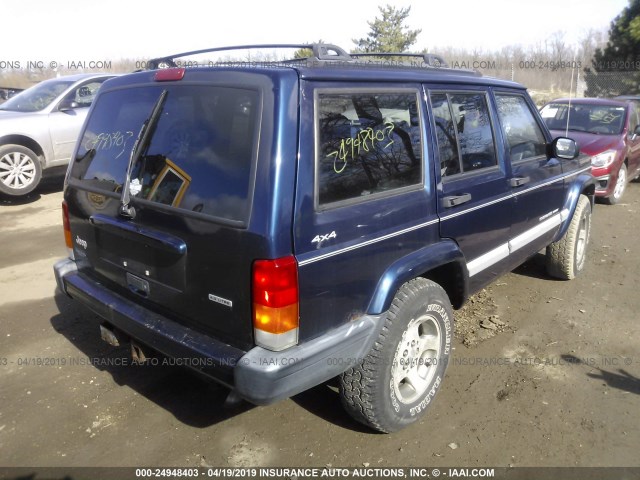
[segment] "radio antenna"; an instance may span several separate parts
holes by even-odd
[[[571,105],[573,90],[574,72],[576,65],[575,59],[576,57],[576,53],[574,49],[572,66],[571,73],[571,79],[569,97],[567,116],[566,128],[565,131],[565,137],[567,137],[568,136],[569,124],[571,109]]]

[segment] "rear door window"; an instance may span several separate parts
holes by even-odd
[[[318,153],[316,182],[319,208],[361,201],[406,189],[419,188],[422,184],[422,144],[417,91],[387,91],[339,93],[321,90],[316,101],[317,121]]]
[[[258,91],[232,87],[183,85],[167,87],[168,94],[154,132],[146,150],[132,169],[130,194],[133,199],[152,202],[226,219],[244,221],[248,218],[250,193],[252,186],[253,166],[257,148],[257,122],[259,117],[260,95]],[[133,88],[106,92],[99,97],[81,140],[70,176],[84,182],[93,189],[121,193],[132,148],[143,124],[164,89],[156,86]]]

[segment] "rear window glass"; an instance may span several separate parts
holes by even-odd
[[[422,154],[420,122],[416,92],[364,93],[320,93],[317,101],[319,156],[317,168],[318,204],[324,205],[345,201],[356,201],[405,187],[422,185]]]
[[[131,197],[232,220],[247,220],[256,134],[259,103],[258,91],[230,87],[185,85],[167,87],[168,94],[151,140],[132,169],[130,193]],[[160,87],[142,87],[104,93],[99,97],[81,140],[71,173],[72,177],[90,183],[92,188],[121,193],[132,148],[144,122],[150,115],[154,105],[164,89]]]

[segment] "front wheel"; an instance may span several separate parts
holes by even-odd
[[[569,226],[563,237],[546,248],[547,272],[552,276],[560,279],[569,280],[575,278],[583,269],[586,262],[586,252],[589,241],[591,228],[591,203],[585,195],[580,195],[577,205]]]
[[[0,147],[0,192],[13,196],[19,196],[28,194],[35,189],[41,180],[42,170],[40,163],[35,153],[31,150],[20,145],[5,145]]]
[[[417,421],[426,411],[442,383],[450,354],[453,328],[453,312],[448,296],[438,284],[423,278],[416,278],[406,283],[399,289],[385,318],[385,323],[377,340],[368,354],[359,364],[343,373],[340,378],[340,392],[343,405],[349,414],[358,421],[374,429],[386,433],[396,431]]]

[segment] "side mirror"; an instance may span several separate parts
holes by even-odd
[[[64,100],[59,104],[58,109],[59,111],[63,112],[75,109],[79,107],[79,105],[77,102],[68,100]]]
[[[557,137],[552,141],[551,146],[551,155],[558,158],[563,159],[575,159],[579,154],[579,148],[577,144],[573,139],[562,137]]]

